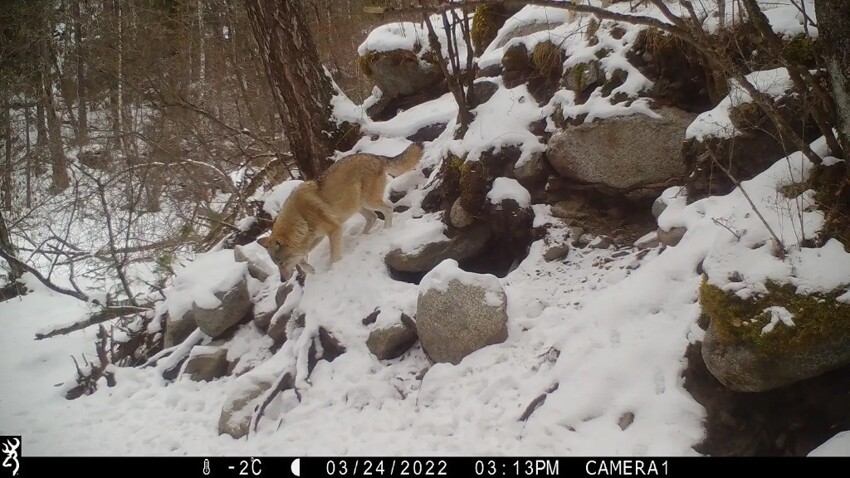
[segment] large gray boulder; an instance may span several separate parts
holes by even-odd
[[[422,279],[418,300],[416,327],[422,346],[433,361],[457,364],[469,354],[486,346],[502,342],[507,338],[507,316],[506,309],[507,297],[499,281],[495,276],[471,273],[459,269],[456,262],[450,259],[442,262]]]
[[[215,296],[221,301],[220,305],[214,308],[202,308],[197,303],[193,304],[191,312],[198,327],[202,331],[209,336],[214,338],[220,336],[231,327],[244,319],[252,309],[251,297],[247,287],[247,281],[244,276],[235,286],[224,292],[216,292]]]
[[[658,119],[641,114],[609,119],[568,128],[553,135],[548,144],[547,157],[554,168],[561,176],[585,183],[600,184],[619,190],[629,190],[637,187],[653,185],[658,186],[673,178],[683,178],[685,170],[680,156],[685,132],[695,115],[674,108],[664,107],[656,112],[662,116]]]
[[[475,256],[483,250],[491,234],[490,227],[486,224],[478,224],[457,231],[449,240],[431,243],[412,251],[405,251],[400,248],[390,251],[385,258],[385,262],[391,269],[401,272],[426,272],[432,269],[445,259],[463,260]]]

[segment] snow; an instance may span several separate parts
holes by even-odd
[[[545,147],[534,134],[528,131],[528,126],[533,122],[543,118],[541,110],[527,89],[526,85],[520,85],[511,89],[500,87],[489,100],[475,109],[477,115],[471,123],[465,137],[452,145],[451,150],[459,157],[466,157],[466,161],[478,161],[482,152],[493,149],[498,150],[504,146],[516,145],[520,147],[521,153],[518,163],[524,161],[532,154],[545,151]],[[498,82],[501,86],[501,80],[494,80]]]
[[[840,432],[818,447],[810,452],[807,456],[811,457],[826,457],[831,456],[850,457],[850,430]]]
[[[423,28],[422,24],[409,22],[395,22],[380,26],[371,31],[364,42],[358,48],[358,54],[362,56],[369,52],[383,52],[395,50],[407,50],[412,51],[418,46],[422,46],[427,44],[427,31]]]
[[[714,244],[703,265],[710,284],[732,292],[742,298],[765,293],[767,282],[795,285],[798,293],[807,294],[832,291],[850,285],[850,256],[837,241],[831,240],[819,248],[799,247],[804,239],[814,237],[823,224],[823,213],[814,208],[813,190],[806,191],[795,198],[785,198],[777,191],[781,186],[801,182],[807,178],[812,165],[801,153],[793,153],[750,181],[743,181],[742,185],[766,221],[787,249],[786,260],[778,258],[772,236],[738,189],[723,197],[710,197],[686,206],[683,198],[669,201],[668,206],[658,218],[659,226],[665,229],[684,226],[688,230],[685,237],[696,235],[711,237]],[[821,139],[811,145],[815,151],[824,154],[825,142]]]
[[[503,289],[499,281],[495,276],[488,274],[477,274],[468,272],[459,268],[457,261],[450,259],[446,259],[435,267],[425,275],[419,285],[421,293],[431,290],[437,290],[443,292],[447,291],[451,282],[456,281],[464,285],[480,288],[487,292],[498,292]]]
[[[749,93],[735,80],[729,80],[730,93],[714,108],[699,115],[686,130],[686,139],[695,139],[701,141],[708,137],[725,138],[730,138],[735,136],[739,133],[737,129],[732,123],[729,115],[731,108],[754,101]],[[777,68],[772,70],[758,71],[746,75],[747,81],[760,91],[775,98],[781,97],[793,87],[788,71],[784,68]]]
[[[772,307],[765,308],[763,312],[770,314],[770,322],[762,328],[761,335],[772,332],[774,329],[780,322],[789,327],[794,327],[793,317],[795,316],[789,311],[783,307],[779,306],[770,306]]]
[[[270,193],[266,196],[263,205],[263,210],[275,218],[281,210],[286,200],[289,196],[297,187],[304,182],[300,180],[288,180],[274,187]]]
[[[772,2],[774,8],[767,8],[764,5],[764,13],[768,20],[773,30],[783,36],[790,37],[802,34],[806,34],[811,37],[818,37],[818,28],[805,20],[804,13],[798,8],[798,4],[804,6],[807,13],[813,20],[815,17],[815,9],[814,0],[795,0],[796,5],[787,4],[783,5],[779,2]]]
[[[428,39],[428,30],[425,22],[420,23],[408,22],[394,22],[377,27],[371,31],[364,42],[359,45],[358,53],[361,57],[371,52],[378,53],[399,50],[405,50],[417,53],[421,62],[422,55],[430,51],[430,45]],[[440,15],[431,15],[429,19],[442,48],[441,54],[444,58],[448,58],[448,44],[446,32]],[[465,65],[467,56],[466,48],[461,47],[456,51],[461,65]],[[463,37],[458,24],[453,24],[454,32],[458,39]],[[462,12],[458,10],[457,14],[461,18]],[[451,70],[451,63],[446,66]]]
[[[522,208],[528,207],[531,202],[531,196],[527,189],[514,179],[504,177],[500,177],[495,179],[491,188],[486,197],[492,204],[498,204],[508,199],[513,200]]]
[[[238,284],[245,276],[247,272],[247,263],[235,262],[232,250],[222,250],[198,255],[194,261],[182,269],[178,271],[172,287],[165,291],[169,313],[173,320],[179,319],[194,306],[204,309],[213,309],[219,306],[221,302],[215,294],[219,292],[226,292]]]

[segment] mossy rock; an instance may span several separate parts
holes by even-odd
[[[549,41],[545,41],[537,44],[532,51],[531,58],[531,63],[540,76],[549,78],[552,77],[560,76],[562,72],[565,55],[564,51]]]
[[[470,31],[470,39],[472,42],[475,55],[481,55],[487,47],[495,38],[499,30],[506,20],[509,15],[504,6],[500,5],[479,5],[475,10]]]
[[[702,354],[708,368],[715,377],[728,388],[738,391],[758,392],[778,388],[798,381],[817,376],[850,363],[850,305],[836,302],[837,297],[847,291],[843,289],[823,294],[798,295],[792,285],[766,284],[767,293],[748,299],[742,299],[705,281],[700,288],[700,301],[703,311],[711,320],[704,342]],[[774,306],[783,307],[793,315],[794,327],[777,324],[771,332],[762,333],[763,328],[770,322],[770,312],[765,310]]]
[[[561,81],[562,86],[573,91],[576,95],[576,104],[584,103],[592,90],[604,83],[605,75],[598,60],[591,60],[591,61],[577,64],[568,69],[564,74]]]

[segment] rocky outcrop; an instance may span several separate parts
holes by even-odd
[[[550,163],[560,175],[583,183],[598,184],[622,191],[648,186],[662,187],[667,180],[684,177],[684,170],[680,158],[680,154],[685,131],[695,115],[671,108],[663,108],[658,111],[660,119],[639,115],[607,119],[598,123],[584,124],[569,128],[553,135],[549,142],[547,154]]]
[[[486,346],[502,342],[507,339],[507,297],[498,279],[494,276],[466,272],[458,268],[456,261],[446,260],[422,279],[417,305],[416,328],[423,347],[432,361],[458,364],[466,356]]]
[[[410,318],[402,314],[400,323],[375,329],[370,333],[366,343],[369,350],[379,359],[384,360],[399,357],[412,347],[418,339],[415,325]]]

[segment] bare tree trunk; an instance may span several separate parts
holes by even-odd
[[[19,295],[25,292],[25,287],[17,281],[23,274],[24,270],[13,260],[7,260],[10,272],[8,278],[10,284],[0,289],[0,301]],[[14,246],[11,241],[11,237],[3,215],[2,210],[0,210],[0,250],[5,251],[5,253],[15,259],[17,258]]]
[[[13,191],[12,172],[13,168],[12,147],[12,133],[10,109],[8,100],[5,100],[2,109],[2,115],[0,115],[0,123],[5,125],[4,131],[5,157],[5,166],[3,170],[2,191],[2,198],[3,208],[8,211],[12,209],[12,197]]]
[[[45,114],[44,103],[44,98],[41,92],[41,87],[39,86],[39,97],[36,106],[36,130],[37,132],[36,147],[39,148],[46,146],[47,142],[47,134]],[[43,78],[39,80],[39,85],[43,82]]]
[[[54,84],[52,70],[54,61],[52,32],[53,28],[48,18],[44,27],[41,49],[42,70],[41,79],[41,93],[43,97],[47,126],[47,145],[49,150],[52,168],[52,178],[50,190],[55,193],[66,189],[70,183],[67,160],[64,151],[63,141],[61,133],[61,120],[57,116],[53,88]]]
[[[342,135],[339,127],[331,119],[331,99],[335,93],[331,80],[325,73],[319,59],[315,44],[304,16],[302,5],[296,0],[246,0],[247,12],[257,43],[291,150],[302,175],[308,178],[317,178],[330,164],[328,157],[339,145]]]
[[[25,129],[25,157],[26,161],[25,168],[26,187],[25,196],[25,206],[27,210],[31,207],[32,197],[31,182],[32,168],[30,130],[30,107],[26,106],[24,109]]]
[[[77,96],[78,105],[77,112],[77,139],[80,144],[85,144],[88,140],[87,96],[86,92],[84,58],[82,41],[83,35],[82,31],[81,10],[80,6],[81,0],[75,0],[72,5],[72,13],[74,21],[74,31],[76,64],[77,86],[78,93]]]
[[[831,79],[833,96],[836,104],[838,137],[845,155],[850,155],[850,3],[846,0],[815,0],[819,30],[826,52],[827,68]]]

